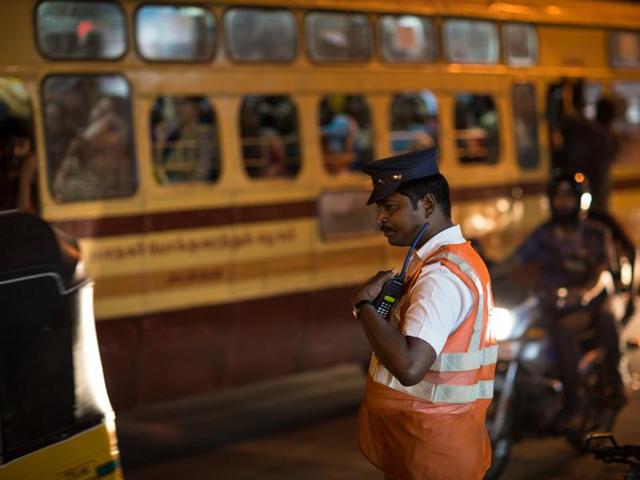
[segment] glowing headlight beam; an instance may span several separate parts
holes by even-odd
[[[494,308],[491,317],[491,329],[497,341],[502,341],[508,339],[511,334],[516,321],[510,311],[504,308]]]

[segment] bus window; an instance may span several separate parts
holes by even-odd
[[[538,41],[536,28],[531,25],[516,23],[505,23],[502,28],[504,51],[505,49],[505,60],[508,65],[517,66],[529,66],[536,64],[538,53]]]
[[[51,75],[44,80],[42,89],[45,138],[47,153],[49,185],[54,199],[59,202],[68,202],[130,196],[137,188],[137,174],[134,155],[129,84],[121,75]]]
[[[144,5],[136,13],[136,37],[137,47],[142,57],[148,60],[165,61],[182,61],[186,60],[201,61],[207,61],[213,57],[215,50],[216,28],[215,18],[211,12],[202,7],[190,6],[181,7],[169,5]]]
[[[242,153],[247,174],[250,178],[295,177],[300,169],[300,158],[299,141],[297,129],[297,116],[295,106],[287,96],[246,96],[243,100],[240,112],[240,130],[242,138]]]
[[[217,135],[216,117],[206,97],[196,96],[165,96],[157,98],[151,113],[151,135],[155,178],[161,184],[193,182],[215,182],[220,175],[219,147]]]
[[[38,213],[40,208],[37,186],[37,161],[34,147],[32,109],[30,96],[24,84],[20,79],[8,77],[0,77],[0,211],[17,209],[32,213]]]
[[[326,170],[333,175],[353,171],[360,171],[364,163],[373,159],[373,131],[369,106],[363,96],[335,94],[321,98],[319,110],[320,138],[324,163]]]
[[[496,164],[499,157],[499,134],[498,117],[495,102],[491,96],[463,93],[456,95],[455,108],[455,135],[457,155],[460,162],[464,164]]]
[[[632,31],[615,31],[610,33],[609,39],[610,61],[612,66],[620,68],[636,68],[640,67],[640,33]]]
[[[437,145],[438,125],[438,114],[436,98],[430,91],[423,91],[416,93],[405,93],[395,95],[391,105],[391,149],[394,154],[431,147]]]
[[[457,63],[466,63],[497,64],[499,57],[499,41],[496,24],[489,21],[454,19],[450,19],[444,21],[444,39],[445,53],[447,60]]]
[[[617,81],[612,84],[612,91],[616,108],[616,116],[612,126],[614,131],[621,141],[621,146],[618,158],[621,163],[633,163],[640,166],[640,82],[626,81]]]
[[[322,62],[365,62],[370,59],[372,51],[372,38],[371,27],[368,17],[363,14],[328,12],[313,12],[306,15],[305,20],[305,35],[308,54],[314,60]]]
[[[512,88],[513,124],[516,146],[517,160],[521,169],[529,169],[536,168],[539,164],[538,129],[536,107],[536,93],[533,84],[514,84]]]
[[[381,15],[379,21],[379,34],[382,59],[387,62],[434,62],[437,50],[436,30],[433,21],[428,18],[410,15],[397,16],[389,15]]]
[[[379,228],[376,224],[376,207],[365,205],[371,193],[365,190],[352,190],[348,191],[323,192],[318,201],[318,211],[321,235],[324,240],[330,240],[377,233]]]
[[[224,20],[226,47],[231,58],[238,61],[249,62],[287,62],[293,60],[297,51],[297,27],[295,18],[292,12],[288,10],[249,8],[230,8],[225,12]]]
[[[103,1],[55,0],[46,0],[38,5],[36,16],[37,39],[40,50],[47,58],[56,59],[116,59],[124,55],[126,48],[126,27],[124,14],[120,7],[115,3]]]

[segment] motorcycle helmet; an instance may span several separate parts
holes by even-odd
[[[550,182],[547,189],[551,212],[553,220],[562,223],[576,223],[580,220],[586,217],[591,203],[591,196],[587,179],[580,171],[574,174],[562,173],[553,177]]]

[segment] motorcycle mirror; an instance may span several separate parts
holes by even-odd
[[[592,452],[596,451],[604,447],[611,447],[609,446],[617,447],[618,445],[613,435],[609,432],[595,432],[588,434],[586,440],[585,445],[586,451]]]

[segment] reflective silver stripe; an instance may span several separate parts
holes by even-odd
[[[471,385],[463,385],[435,384],[424,380],[415,385],[409,386],[404,386],[385,368],[380,363],[375,370],[374,381],[385,385],[392,389],[406,393],[412,396],[436,403],[470,403],[480,399],[489,399],[493,398],[493,390],[494,384],[493,380],[483,380]]]
[[[476,317],[474,323],[473,334],[469,346],[469,351],[472,352],[480,350],[480,345],[483,321],[485,304],[484,299],[485,295],[482,286],[476,273],[470,265],[461,257],[452,253],[446,253],[434,259],[437,261],[441,258],[445,258],[450,260],[457,265],[460,269],[472,282],[475,286],[478,293],[478,305]]]
[[[441,372],[453,372],[475,370],[483,366],[497,363],[498,351],[498,345],[493,345],[485,348],[478,351],[466,353],[451,353],[441,352],[432,366],[430,370]]]
[[[470,341],[468,353],[455,353],[441,352],[430,370],[441,372],[460,372],[477,370],[486,365],[496,364],[499,349],[497,345],[480,348],[485,308],[485,292],[477,274],[465,260],[457,255],[449,253],[434,258],[434,262],[446,259],[455,264],[471,281],[477,290],[477,312],[475,316],[472,337]],[[479,399],[493,399],[493,380],[483,380],[471,385],[436,384],[423,380],[416,385],[404,386],[393,376],[389,370],[379,363],[374,354],[369,371],[374,381],[388,387],[431,402],[456,404],[473,402]],[[465,321],[470,320],[467,312]]]
[[[494,380],[484,380],[478,382],[478,397],[476,398],[483,399],[492,399],[494,391]]]
[[[481,380],[474,384],[468,385],[435,384],[424,380],[415,385],[409,386],[402,385],[383,365],[378,362],[372,362],[370,373],[374,381],[388,387],[428,401],[443,403],[469,403],[479,399],[489,399],[493,398],[493,380]]]

